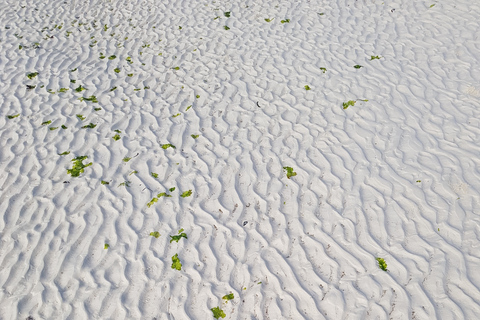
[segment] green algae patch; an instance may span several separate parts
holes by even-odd
[[[172,265],[171,267],[172,269],[181,270],[182,265],[179,258],[178,259],[178,254],[174,254],[176,255],[172,256]]]
[[[73,165],[72,169],[67,169],[67,173],[70,174],[71,174],[72,177],[77,177],[82,173],[84,172],[84,168],[88,167],[92,165],[92,162],[91,162],[87,164],[83,164],[83,160],[87,159],[89,157],[85,156],[80,156],[73,159],[72,158]]]

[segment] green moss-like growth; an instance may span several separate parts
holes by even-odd
[[[309,91],[307,90],[311,90],[311,88],[307,85],[304,86],[305,90]]]
[[[96,124],[91,123],[87,125],[80,127],[83,129],[88,129],[86,128],[92,129],[96,127]]]
[[[74,90],[77,92],[81,92],[87,89],[85,88],[81,85]]]
[[[284,19],[286,20],[281,20],[281,22],[282,24],[287,23],[291,22],[290,21],[290,19]]]
[[[191,136],[193,139],[197,139],[199,136],[200,135],[196,135],[192,134]]]
[[[109,185],[109,182],[105,181],[102,180],[101,183],[103,185]]]
[[[384,259],[383,258],[379,258],[377,257],[376,259],[378,263],[380,269],[382,269],[384,271],[388,271],[387,269],[387,265]]]
[[[356,102],[357,101],[351,100],[350,101],[344,102],[343,105],[343,109],[346,109],[350,106],[354,106]]]
[[[147,203],[147,207],[150,208],[154,203],[158,202],[158,198],[154,198],[149,202]]]
[[[107,58],[110,60],[112,60],[116,58],[116,56],[114,55],[112,55]]]
[[[155,232],[151,232],[150,235],[151,236],[156,237],[154,238],[159,238],[160,237],[160,233],[157,231],[153,231]]]
[[[370,62],[371,61],[376,59],[380,59],[382,57],[378,56],[371,56]]]
[[[326,73],[327,69],[323,67],[320,67],[320,71],[321,69],[323,73]]]
[[[158,178],[158,174],[153,172],[151,172],[151,176],[155,178]]]
[[[121,71],[120,68],[115,68],[114,71],[115,73],[119,73]]]
[[[70,174],[71,174],[72,177],[77,177],[82,173],[84,172],[84,168],[88,167],[92,165],[92,162],[91,162],[87,164],[83,164],[83,160],[87,159],[89,157],[85,156],[80,156],[73,159],[72,160],[73,164],[74,162],[72,169],[67,169],[67,173]]]
[[[160,193],[157,195],[158,198],[163,197],[172,197],[172,196],[164,192]]]
[[[27,74],[27,76],[29,79],[33,79],[34,78],[40,73],[36,72],[33,72],[35,73],[31,73]]]
[[[162,147],[164,149],[166,149],[170,147],[174,149],[176,148],[174,145],[170,144],[163,144]]]
[[[360,65],[355,65],[354,68],[359,69],[363,67]]]
[[[224,12],[224,16],[228,18],[229,17],[231,16],[231,12]]]
[[[20,116],[20,112],[19,114],[13,115],[7,115],[8,120],[9,119],[12,119],[16,118]]]
[[[211,308],[211,310],[213,313],[213,315],[215,319],[224,318],[226,317],[226,315],[222,309],[221,310],[218,306],[214,308]]]
[[[170,236],[171,238],[170,243],[173,243],[171,242],[175,241],[178,243],[178,242],[182,237],[186,239],[188,239],[186,233],[183,232],[183,229],[180,229],[178,233],[178,235]]]
[[[50,120],[44,122],[43,121],[41,125],[48,125],[52,123],[52,121]]]
[[[292,176],[296,176],[297,174],[298,173],[294,172],[292,167],[283,167],[284,171],[285,169],[287,173],[287,177],[289,180]]]
[[[183,192],[181,195],[181,197],[186,198],[184,197],[188,197],[192,195],[192,190],[190,190]]]
[[[57,154],[61,156],[70,154],[70,151],[66,151],[62,153]]]
[[[129,157],[124,157],[123,160],[123,162],[127,162],[131,160],[131,158]]]
[[[233,300],[234,299],[234,295],[234,294],[232,293],[228,294],[221,298],[227,301],[228,302],[229,300]]]
[[[174,254],[176,255],[172,256],[172,265],[171,267],[172,269],[181,270],[182,265],[179,258],[178,259],[178,254]]]
[[[117,141],[121,138],[120,135],[116,134],[116,135],[112,137],[115,141]]]

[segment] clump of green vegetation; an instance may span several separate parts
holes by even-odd
[[[360,65],[355,65],[354,68],[359,69],[363,67]]]
[[[182,237],[186,239],[187,239],[187,237],[186,233],[182,232],[184,231],[184,229],[180,229],[178,232],[178,235],[170,236],[171,238],[170,242],[171,244],[174,240],[175,241],[178,243],[178,242]]]
[[[172,265],[171,267],[172,269],[181,270],[182,265],[179,258],[178,259],[178,254],[174,254],[176,255],[172,256]]]
[[[126,60],[128,62],[131,64],[134,62],[132,60],[131,57],[127,57]]]
[[[108,249],[109,248],[109,244],[104,244],[104,249]]]
[[[354,106],[356,102],[357,101],[351,100],[348,101],[343,103],[343,109],[347,109],[350,106]]]
[[[68,91],[70,89],[66,88],[60,88],[58,92],[60,93],[64,93]]]
[[[129,176],[133,174],[138,174],[138,171],[137,170],[133,170],[129,175]]]
[[[200,135],[196,135],[192,134],[191,136],[193,139],[197,139],[199,136]]]
[[[291,22],[290,21],[289,19],[284,19],[286,20],[281,20],[281,22],[282,24],[287,23]]]
[[[73,72],[77,71],[77,68],[73,68],[75,69],[70,70],[70,72]]]
[[[224,318],[226,317],[226,315],[222,309],[221,310],[218,306],[214,308],[211,308],[211,310],[213,313],[213,315],[215,319]]]
[[[115,141],[119,141],[117,140],[121,139],[120,135],[116,134],[116,135],[112,137]]]
[[[131,158],[126,156],[123,158],[123,162],[127,162],[131,160]]]
[[[287,177],[289,180],[292,176],[296,176],[297,174],[298,173],[294,172],[292,167],[283,167],[284,171],[285,169],[287,173]]]
[[[153,231],[155,232],[151,232],[150,235],[151,236],[156,237],[154,238],[159,238],[160,237],[160,233],[157,231]]]
[[[174,149],[176,148],[174,145],[170,144],[163,144],[162,147],[164,149],[166,149],[170,147]]]
[[[172,196],[164,192],[160,193],[157,195],[158,198],[163,197],[172,197]]]
[[[114,69],[114,72],[119,73],[121,71],[118,67]]]
[[[110,91],[111,92],[117,89],[116,85],[115,87],[111,88]]]
[[[19,114],[13,115],[7,115],[8,120],[9,119],[12,119],[16,118],[20,116],[20,112]]]
[[[131,73],[126,75],[129,77],[132,77],[133,75],[133,73]]]
[[[185,111],[187,111],[193,106],[191,105],[187,107]]]
[[[321,69],[323,73],[326,73],[327,69],[323,67],[320,67],[320,71]]]
[[[49,130],[52,131],[58,129],[58,127],[50,127]]]
[[[224,16],[228,18],[231,16],[231,12],[224,12]]]
[[[387,265],[384,259],[383,258],[379,258],[377,257],[376,259],[378,263],[380,269],[382,269],[384,271],[388,271],[387,269]]]
[[[84,172],[84,168],[88,167],[92,165],[92,162],[91,162],[87,164],[83,164],[83,160],[87,159],[89,157],[85,156],[80,156],[73,159],[72,160],[73,164],[74,162],[72,169],[67,169],[67,174],[71,174],[72,177],[77,177],[82,173]]]
[[[98,125],[91,123],[87,125],[80,127],[83,129],[88,129],[86,128],[92,129],[96,127]]]
[[[263,19],[267,22],[270,22],[274,20],[274,18],[270,19],[271,18],[269,18]]]
[[[150,208],[154,203],[158,202],[158,198],[154,197],[151,201],[147,203],[147,207]]]
[[[118,187],[122,186],[129,187],[131,182],[129,181],[125,181],[121,183],[120,183]]]
[[[106,181],[102,180],[101,183],[103,185],[109,185],[110,183]]]
[[[151,172],[151,176],[155,178],[158,178],[158,174],[153,172]]]
[[[107,58],[110,60],[112,60],[116,58],[116,56],[114,55],[112,55]]]
[[[44,122],[43,121],[41,125],[48,125],[52,123],[52,121],[50,120]]]
[[[70,151],[66,151],[64,152],[57,155],[60,155],[61,156],[70,154]]]
[[[181,195],[182,198],[188,197],[192,195],[192,190],[188,190],[188,191],[183,192]]]
[[[38,72],[35,72],[27,74],[27,77],[30,79],[32,79],[36,77],[39,73]]]
[[[370,62],[371,61],[377,59],[378,59],[382,58],[378,56],[371,56]]]
[[[61,125],[61,128],[65,130],[65,129],[69,128],[67,126],[63,125]]]
[[[54,93],[56,92],[51,89],[47,89],[47,93],[48,92],[51,94],[56,94]]]
[[[78,99],[81,101],[89,101],[94,103],[98,103],[98,101],[96,97],[96,96],[93,95],[89,97],[82,97]]]
[[[168,190],[171,192],[172,192],[177,188],[173,187]]]
[[[308,85],[305,85],[304,87],[306,91],[307,89],[307,91],[311,89]]]
[[[36,85],[26,85],[27,90],[32,90],[36,88]]]
[[[415,181],[418,183],[419,183],[422,181],[420,180]]]
[[[225,30],[229,30],[230,28],[229,27],[225,25],[224,28]]]
[[[181,113],[176,113],[178,114],[172,115],[173,118],[177,117],[181,115]]]
[[[173,70],[177,70],[181,69],[177,66],[177,67],[172,68]]]
[[[234,299],[234,295],[235,294],[231,293],[229,294],[228,294],[222,297],[222,299],[226,300],[228,302],[229,300],[233,300]]]
[[[196,95],[197,100],[199,97],[200,99],[200,95]]]
[[[76,117],[80,120],[82,121],[86,119],[85,118],[83,115],[79,114],[77,114]]]
[[[74,90],[77,92],[81,92],[87,89],[85,88],[81,85]]]
[[[99,111],[103,108],[97,107],[99,108],[94,108],[94,111]]]

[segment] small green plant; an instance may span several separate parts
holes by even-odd
[[[274,20],[274,18],[270,19],[271,18],[269,18],[263,19],[267,22],[270,22]]]
[[[104,27],[104,31],[107,31],[108,29],[107,25],[105,23]]]
[[[70,79],[70,83],[74,83],[75,85],[76,81],[77,80],[72,79]]]
[[[110,91],[111,92],[117,89],[116,85],[115,87],[111,88]]]
[[[123,181],[125,182],[120,183],[118,187],[122,186],[129,187],[130,187],[130,183],[132,182],[128,181]]]
[[[105,59],[107,57],[102,53],[100,53],[100,57],[99,58],[101,59]]]
[[[82,121],[86,119],[85,118],[83,115],[79,114],[77,114],[76,117],[80,120]]]
[[[231,293],[229,294],[228,294],[222,297],[222,299],[226,300],[228,302],[229,300],[233,300],[234,299],[234,295],[235,294]]]
[[[92,165],[92,162],[91,162],[87,164],[83,164],[83,160],[87,159],[89,157],[85,156],[80,156],[73,159],[72,160],[73,164],[74,162],[72,169],[67,169],[67,174],[71,174],[72,177],[77,177],[82,173],[84,172],[84,168],[88,167]]]
[[[370,62],[371,61],[377,59],[378,59],[382,58],[378,56],[371,56]]]
[[[59,93],[64,93],[68,91],[70,89],[66,88],[60,88],[58,92]]]
[[[193,139],[197,139],[199,136],[200,135],[196,135],[192,134],[191,136]]]
[[[99,108],[94,108],[94,111],[99,111],[103,108],[97,107]]]
[[[87,89],[85,88],[81,85],[74,90],[77,92],[81,92]]]
[[[382,269],[384,271],[388,271],[387,269],[387,265],[384,259],[383,258],[379,258],[377,257],[376,259],[378,263],[380,269]]]
[[[357,101],[351,100],[348,101],[343,103],[343,109],[347,109],[350,106],[354,106],[356,102]]]
[[[95,103],[98,103],[98,101],[96,97],[96,96],[93,95],[89,97],[82,97],[78,99],[81,101],[87,101]]]
[[[282,24],[287,23],[291,22],[290,21],[289,19],[284,19],[286,20],[281,20],[281,22]]]
[[[104,244],[104,249],[108,249],[109,248],[109,244]]]
[[[107,58],[110,60],[112,60],[116,58],[116,56],[114,55],[112,55]]]
[[[418,183],[419,183],[422,181],[420,180],[415,181]]]
[[[129,77],[132,77],[133,75],[133,73],[131,73],[126,75]]]
[[[231,16],[231,12],[224,12],[224,16],[228,18]]]
[[[172,265],[171,267],[172,269],[181,270],[182,265],[180,259],[178,258],[178,254],[174,254],[176,255],[172,256]]]
[[[173,187],[168,190],[171,192],[175,191],[175,189],[177,188]]]
[[[136,170],[132,171],[129,175],[129,176],[133,174],[138,174],[138,172],[139,171]]]
[[[431,8],[435,6],[435,4],[433,4],[428,7]]]
[[[52,121],[50,120],[44,122],[43,121],[41,125],[48,125],[52,123]]]
[[[171,244],[174,240],[175,241],[178,243],[178,242],[182,237],[186,239],[188,239],[186,233],[182,232],[185,230],[181,229],[178,231],[178,235],[170,236],[171,238],[170,242]]]
[[[229,30],[230,28],[229,27],[225,25],[224,28],[225,30]]]
[[[38,72],[35,72],[27,74],[27,77],[30,79],[32,79],[36,77],[39,73]]]
[[[96,127],[98,125],[91,123],[87,125],[80,127],[83,129],[88,129],[86,128],[91,129],[92,129]]]
[[[158,178],[158,174],[153,172],[151,172],[151,176],[155,178]]]
[[[57,154],[61,156],[70,154],[70,151],[66,151],[62,153]]]
[[[172,68],[173,70],[177,70],[181,69],[177,66],[177,67]]]
[[[177,117],[181,115],[181,113],[176,113],[178,114],[172,115],[173,118]]]
[[[103,185],[109,185],[110,183],[106,181],[102,180],[101,183]]]
[[[27,90],[32,90],[36,88],[36,85],[26,85]]]
[[[49,130],[51,131],[53,131],[59,128],[57,127],[50,127]]]
[[[192,190],[188,190],[188,191],[183,192],[181,195],[182,198],[188,197],[192,195]]]
[[[8,120],[9,119],[12,119],[16,118],[20,116],[20,112],[19,114],[13,115],[7,115]]]
[[[164,149],[166,149],[170,147],[174,149],[176,148],[174,145],[170,144],[163,144],[162,147]]]
[[[311,89],[308,85],[305,85],[304,87],[306,91],[307,89],[307,91]]]
[[[119,141],[117,140],[121,139],[120,135],[116,134],[116,135],[112,137],[115,141]]]
[[[64,130],[68,128],[67,126],[63,125],[61,125],[61,128]]]
[[[354,68],[359,69],[363,67],[360,65],[355,65]]]
[[[323,67],[320,67],[320,71],[321,69],[323,73],[326,73],[327,69]]]
[[[131,64],[133,64],[133,62],[131,58],[132,57],[127,57],[126,60],[128,62]]]
[[[292,176],[296,176],[297,174],[298,173],[294,172],[292,167],[283,167],[284,171],[285,169],[287,173],[287,177],[289,180]]]
[[[123,162],[127,162],[131,160],[131,158],[126,156],[123,158]]]
[[[185,111],[187,111],[193,106],[191,105],[187,107]]]
[[[164,192],[160,193],[157,195],[158,198],[163,197],[172,197],[172,196]]]
[[[154,238],[159,238],[160,237],[160,233],[157,231],[153,231],[155,232],[151,232],[150,235],[151,236],[156,237]]]
[[[73,72],[77,71],[77,68],[73,68],[75,69],[70,70],[70,72]]]
[[[118,67],[114,69],[114,72],[119,73],[121,71]]]
[[[218,306],[214,308],[211,308],[211,310],[213,314],[213,316],[215,319],[224,318],[226,317],[226,315],[222,309],[221,310]]]
[[[158,202],[158,198],[154,197],[151,201],[147,203],[147,207],[150,208],[154,203]]]
[[[197,100],[199,97],[200,99],[200,95],[196,95]]]

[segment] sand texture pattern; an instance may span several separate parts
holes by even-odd
[[[151,320],[222,319],[330,319],[480,319],[480,2],[463,0],[395,1],[365,0],[241,1],[167,0],[0,0],[0,320],[29,319],[147,319]]]

